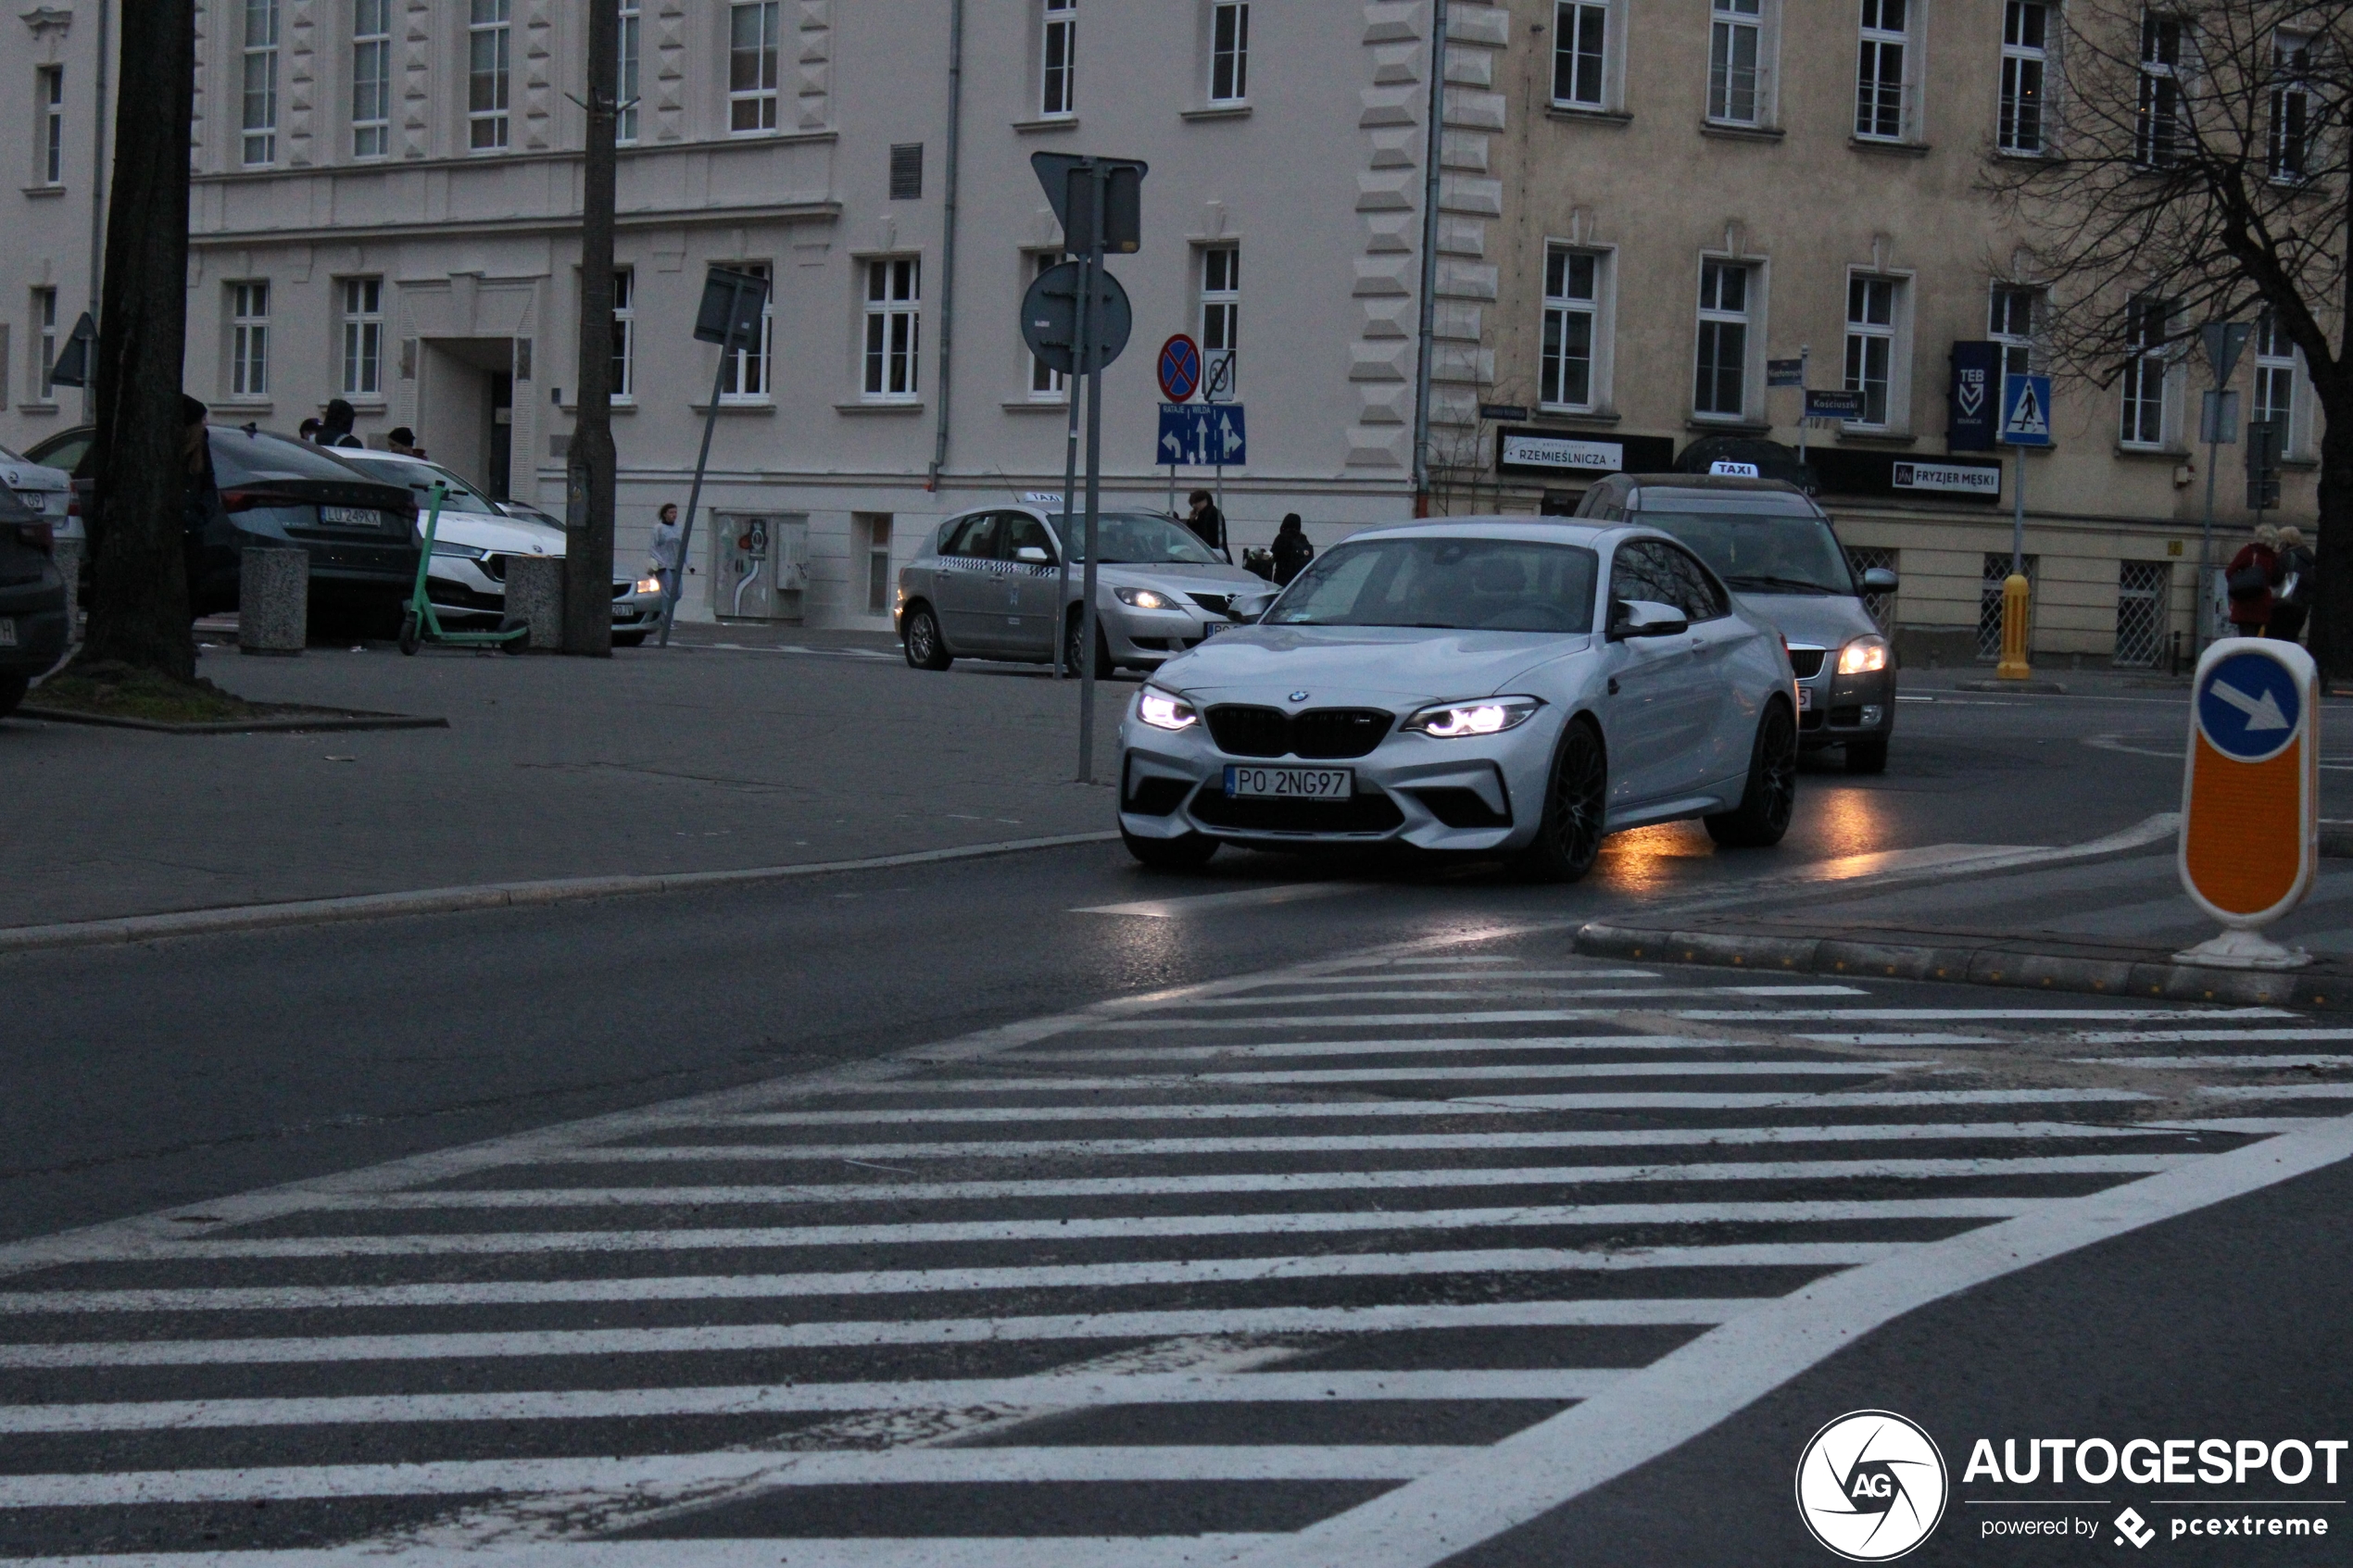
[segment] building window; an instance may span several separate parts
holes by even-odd
[[[1708,119],[1736,124],[1755,124],[1760,121],[1760,61],[1762,54],[1763,0],[1712,0]]]
[[[1032,398],[1040,401],[1059,401],[1066,396],[1065,379],[1063,373],[1051,368],[1032,354],[1029,358],[1029,391]],[[1058,252],[1034,253],[1031,265],[1031,279],[1040,276],[1060,263],[1063,258]]]
[[[619,0],[619,27],[616,96],[619,107],[616,123],[616,140],[623,144],[635,144],[639,137],[638,100],[641,51],[641,0]]]
[[[1697,370],[1693,409],[1700,415],[1736,418],[1745,413],[1745,384],[1752,267],[1737,262],[1708,260],[1703,262],[1699,306]]]
[[[780,6],[776,0],[754,0],[732,6],[731,11],[730,81],[730,131],[735,133],[771,132],[778,129],[779,79],[778,48]]]
[[[920,200],[923,194],[924,144],[892,144],[889,149],[888,182],[889,198],[893,200]]]
[[[1997,144],[2003,152],[2032,156],[2045,152],[2045,100],[2048,54],[2049,6],[2037,0],[2007,0],[2005,13]]]
[[[1234,104],[1247,99],[1250,6],[1241,0],[1221,0],[1213,6],[1211,64],[1208,99],[1213,104]]]
[[[1863,413],[1854,423],[1882,427],[1890,424],[1890,393],[1894,354],[1900,280],[1856,275],[1849,278],[1843,387],[1863,393]]]
[[[1856,137],[1880,140],[1901,140],[1906,131],[1905,84],[1907,0],[1861,0],[1855,129]]]
[[[1604,107],[1604,75],[1608,7],[1605,4],[1563,3],[1556,5],[1553,73],[1553,102],[1570,107],[1599,109]]]
[[[914,257],[875,259],[867,263],[863,381],[863,395],[870,400],[912,400],[917,396],[920,314],[920,260]]]
[[[31,332],[34,361],[32,381],[36,391],[36,402],[46,405],[55,401],[55,385],[52,373],[57,352],[57,293],[53,287],[31,290]]]
[[[1229,245],[1205,247],[1201,251],[1200,341],[1203,356],[1204,391],[1217,358],[1239,353],[1239,246]],[[1231,397],[1230,384],[1219,391],[1220,397]]]
[[[2284,182],[2300,182],[2306,177],[2311,90],[2308,79],[2310,58],[2310,40],[2306,36],[2283,32],[2275,35],[2273,52],[2273,85],[2270,91],[2267,160],[2271,178]]]
[[[266,282],[240,282],[229,284],[231,328],[231,396],[243,399],[257,399],[268,396],[270,285]]]
[[[618,267],[612,274],[612,352],[610,372],[610,395],[614,401],[634,401],[634,334],[635,321],[634,269]]]
[[[469,101],[470,147],[475,151],[506,149],[510,139],[510,0],[471,0],[469,40]]]
[[[2184,23],[2178,18],[2147,11],[2143,18],[2135,125],[2134,159],[2146,166],[2158,167],[2171,163],[2177,155],[2180,132],[2182,50]]]
[[[759,341],[740,346],[730,353],[728,370],[723,381],[722,402],[764,402],[769,399],[773,341],[774,296],[773,288],[763,307]],[[771,270],[767,263],[747,263],[735,266],[733,270],[756,277],[768,278]]]
[[[243,10],[242,95],[242,162],[248,167],[274,162],[277,119],[277,75],[279,35],[279,11],[277,0],[245,0]]]
[[[2253,420],[2272,421],[2279,431],[2276,450],[2284,455],[2296,451],[2294,416],[2297,373],[2296,349],[2272,312],[2265,311],[2259,316],[2255,335],[2255,370]]]
[[[1592,407],[1600,258],[1596,254],[1554,246],[1547,254],[1540,372],[1540,401],[1547,407],[1580,410]]]
[[[2034,342],[2041,291],[2014,285],[1995,284],[1990,295],[1988,337],[1998,345],[2000,374],[2031,374],[2034,359]]]
[[[60,64],[36,68],[36,96],[40,116],[37,145],[39,183],[53,187],[63,184],[64,123],[63,94],[64,69]]]
[[[1043,0],[1044,13],[1039,106],[1041,117],[1075,115],[1075,65],[1076,10],[1076,0]]]
[[[342,378],[341,392],[347,397],[380,397],[383,338],[382,285],[381,279],[344,279],[340,284],[343,322]]]
[[[390,0],[352,0],[352,64],[351,104],[352,154],[355,158],[382,157],[389,152],[390,67]]]
[[[2171,304],[2165,300],[2144,298],[2129,302],[2126,320],[2126,357],[2121,382],[2122,395],[2121,442],[2130,446],[2162,447],[2166,433],[2166,388],[2169,368],[2167,343]]]

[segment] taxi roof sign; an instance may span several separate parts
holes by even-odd
[[[2317,863],[2318,673],[2310,656],[2292,642],[2235,637],[2215,643],[2200,659],[2194,682],[2189,743],[2185,762],[2178,868],[2184,889],[2202,910],[2226,927],[2229,935],[2180,956],[2189,961],[2244,967],[2289,967],[2308,958],[2253,935],[2296,906],[2309,889]]]

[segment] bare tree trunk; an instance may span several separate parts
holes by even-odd
[[[89,528],[94,585],[82,662],[118,661],[192,681],[195,665],[182,541],[185,476],[181,449],[195,27],[190,0],[122,0],[120,87],[94,382],[95,431],[86,470],[95,480]]]
[[[610,419],[613,342],[612,311],[619,22],[616,0],[592,0],[587,7],[586,138],[584,169],[576,420],[569,450],[563,652],[573,655],[610,657],[610,611],[617,462]]]
[[[2340,385],[2319,391],[2323,411],[2315,546],[2318,580],[2309,634],[2310,646],[2325,678],[2342,679],[2353,674],[2353,386]]]

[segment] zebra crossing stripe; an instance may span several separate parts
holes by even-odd
[[[1149,1075],[902,1081],[873,1092],[969,1095],[973,1094],[1152,1088],[1168,1085],[1304,1085],[1343,1083],[1522,1080],[1550,1078],[1610,1077],[1826,1075],[1866,1076],[1932,1067],[1936,1063],[1906,1060],[1866,1061],[1647,1061],[1589,1062],[1343,1069],[1207,1071],[1157,1078]]]
[[[1277,996],[1260,993],[1169,1003],[1171,1007],[1202,1010],[1341,1002],[1477,999],[1481,997],[1542,996],[1608,999],[1627,999],[1703,996],[1810,997],[1867,995],[1862,989],[1843,985],[1749,986],[1745,985],[1693,985],[1628,988],[1615,987],[1508,985],[1470,993],[1437,989],[1329,990]]]
[[[781,1542],[719,1539],[585,1540],[535,1541],[503,1537],[496,1546],[496,1568],[771,1568],[776,1561],[788,1561],[792,1568],[1204,1568],[1280,1537],[1265,1534],[1208,1533],[1180,1537],[912,1537],[793,1538]],[[405,1544],[395,1558],[381,1545],[362,1544],[337,1548],[7,1559],[11,1568],[483,1568],[486,1555],[480,1546],[421,1547]]]
[[[995,1062],[1042,1064],[1088,1062],[1212,1060],[1416,1053],[1440,1054],[1592,1049],[1658,1050],[1710,1048],[1756,1048],[1740,1041],[1703,1035],[1628,1035],[1462,1037],[1426,1039],[1408,1037],[1357,1041],[1309,1041],[1008,1052],[990,1059]],[[1962,1039],[1963,1044],[1994,1043]],[[1954,1037],[1938,1035],[1935,1040],[1951,1041]]]

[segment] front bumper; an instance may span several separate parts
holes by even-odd
[[[1836,673],[1833,660],[1826,659],[1820,673],[1796,682],[1806,706],[1800,712],[1800,747],[1809,749],[1839,744],[1852,737],[1891,734],[1894,726],[1896,685],[1894,668],[1846,677]]]
[[[1534,838],[1554,749],[1566,716],[1549,708],[1517,728],[1498,735],[1445,740],[1391,730],[1367,755],[1347,759],[1252,758],[1221,752],[1203,722],[1174,734],[1141,723],[1131,706],[1121,731],[1120,823],[1128,834],[1140,838],[1173,838],[1198,833],[1233,843],[1275,847],[1399,844],[1437,851],[1493,851],[1518,847]],[[1354,775],[1354,796],[1345,802],[1232,799],[1224,793],[1227,765],[1350,768]]]
[[[1107,595],[1097,611],[1109,649],[1115,663],[1154,667],[1198,646],[1209,637],[1243,623],[1190,604],[1164,609],[1146,609],[1126,605]]]

